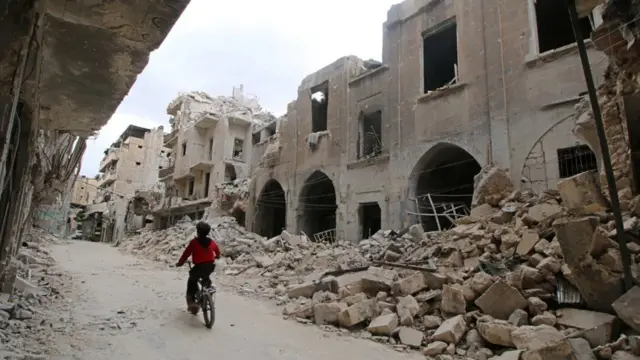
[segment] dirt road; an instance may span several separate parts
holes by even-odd
[[[72,318],[80,327],[75,339],[60,339],[61,346],[69,351],[73,350],[75,355],[60,355],[53,359],[166,359],[177,360],[218,358],[225,359],[264,359],[293,360],[360,359],[377,360],[423,359],[423,355],[399,353],[390,348],[367,340],[357,339],[325,332],[315,327],[283,320],[276,308],[256,300],[248,299],[221,288],[217,300],[217,319],[213,330],[208,330],[203,326],[202,317],[189,315],[184,308],[184,292],[187,269],[169,269],[123,254],[114,248],[100,244],[80,242],[53,247],[53,255],[63,269],[74,276],[73,292],[74,302]]]

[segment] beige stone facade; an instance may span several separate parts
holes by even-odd
[[[278,131],[273,136],[267,126],[255,129],[253,136],[251,205],[247,215],[247,227],[265,236],[273,236],[283,229],[357,241],[380,228],[400,229],[421,220],[428,230],[444,229],[457,216],[464,214],[470,202],[474,176],[482,166],[493,164],[508,169],[512,180],[521,186],[538,190],[554,188],[558,179],[597,166],[593,154],[571,131],[575,126],[574,108],[586,88],[571,28],[555,26],[569,23],[568,18],[558,19],[567,12],[553,8],[555,1],[510,0],[461,1],[408,0],[391,8],[384,24],[382,62],[364,61],[352,56],[342,58],[305,78],[299,87],[297,99],[289,105],[287,116],[277,124]],[[588,50],[596,81],[600,83],[608,59],[589,43]],[[584,31],[592,29],[602,21],[597,10],[581,20]],[[449,216],[423,216],[434,209]]]
[[[168,168],[159,171],[159,176],[166,189],[164,201],[161,207],[156,210],[156,219],[160,222],[159,226],[164,227],[176,222],[185,215],[200,218],[204,213],[204,209],[210,206],[214,199],[214,188],[216,184],[248,177],[251,146],[251,127],[273,117],[269,113],[262,111],[255,98],[247,97],[241,88],[235,88],[231,97],[213,97],[201,92],[192,92],[179,95],[167,108],[167,113],[172,116],[172,131],[165,135],[165,146],[170,149],[170,163]]]
[[[163,127],[153,130],[130,125],[113,145],[105,151],[105,155],[100,164],[101,173],[98,179],[99,194],[97,202],[105,201],[105,195],[109,195],[109,198],[115,197],[126,198],[133,197],[136,190],[153,186],[158,180],[158,171],[164,169],[169,166],[169,149],[163,147]]]
[[[71,204],[75,206],[86,206],[93,203],[96,198],[98,190],[98,180],[94,178],[87,177],[83,175],[77,178],[72,193]]]

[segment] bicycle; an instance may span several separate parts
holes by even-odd
[[[195,301],[199,308],[202,309],[205,325],[209,329],[211,329],[215,321],[215,297],[217,290],[212,280],[210,287],[205,287],[203,283],[203,279],[201,277],[198,281],[198,290],[195,296]],[[197,307],[196,310],[191,312],[194,315],[196,315],[198,311]],[[190,270],[192,267],[190,261],[188,264]]]

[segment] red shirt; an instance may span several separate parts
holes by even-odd
[[[214,263],[217,257],[220,257],[220,250],[218,246],[214,240],[211,238],[208,247],[203,247],[197,238],[193,238],[183,253],[178,263],[180,265],[185,263],[189,256],[192,256],[192,260],[193,264],[208,263]]]

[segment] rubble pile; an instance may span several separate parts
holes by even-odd
[[[401,236],[394,232],[382,231],[359,245],[359,250],[368,249],[369,265],[352,269],[342,268],[302,282],[290,284],[280,298],[284,315],[329,328],[338,327],[355,331],[376,341],[392,344],[399,350],[421,349],[429,359],[616,359],[637,359],[640,354],[640,322],[636,314],[640,311],[640,286],[624,294],[621,287],[622,263],[618,245],[612,238],[615,234],[612,217],[606,213],[607,205],[595,182],[596,172],[583,173],[561,181],[557,191],[537,195],[529,191],[517,191],[496,185],[505,180],[500,171],[483,171],[481,181],[476,181],[477,202],[470,216],[460,220],[455,228],[445,232],[426,234],[418,224],[413,226]],[[640,243],[629,243],[634,274],[639,273]],[[633,232],[638,224],[637,214],[626,214],[625,228]],[[624,334],[617,333],[619,323],[623,323]],[[278,294],[280,286],[270,282]],[[269,274],[273,278],[278,276],[275,270]]]
[[[49,243],[59,242],[59,239],[37,228],[33,228],[25,234],[25,239],[17,255],[12,261],[7,274],[11,281],[5,281],[5,285],[12,288],[3,288],[0,294],[0,359],[49,359],[46,354],[57,351],[55,337],[57,333],[68,333],[72,330],[68,329],[69,317],[62,308],[66,302],[62,294],[65,284],[70,283],[70,278],[54,269],[54,262],[45,247]]]

